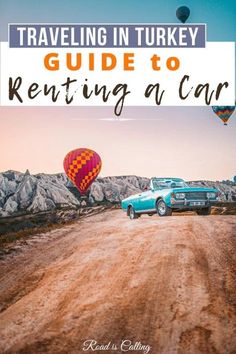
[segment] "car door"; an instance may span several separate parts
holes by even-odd
[[[136,206],[135,210],[138,211],[145,211],[152,210],[153,208],[153,192],[150,190],[147,191],[142,193],[141,193],[138,195],[137,200],[135,204],[136,204]]]

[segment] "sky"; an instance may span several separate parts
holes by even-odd
[[[207,179],[215,180],[230,179],[236,174],[236,113],[232,116],[229,124],[226,128],[217,116],[212,112],[211,107],[125,107],[121,119],[106,120],[113,116],[113,107],[0,107],[0,172],[11,169],[22,171],[29,169],[31,173],[54,173],[63,171],[62,162],[67,152],[78,147],[88,147],[98,152],[104,161],[101,176],[115,175],[164,176],[182,177],[188,180]],[[0,41],[7,41],[7,24],[25,22],[57,22],[70,23],[86,22],[95,23],[114,22],[136,22],[165,23],[176,22],[175,11],[178,6],[185,5],[190,7],[191,13],[188,23],[207,23],[207,41],[235,41],[236,35],[236,1],[224,0],[187,1],[183,2],[172,0],[154,1],[122,0],[117,2],[105,0],[92,0],[82,1],[78,0],[56,1],[41,0],[35,1],[23,0],[19,1],[13,0],[6,1],[0,0]]]

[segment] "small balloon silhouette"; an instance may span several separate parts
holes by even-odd
[[[186,6],[183,6],[179,7],[176,11],[176,17],[183,23],[185,23],[188,18],[190,14],[190,9]]]
[[[90,149],[86,148],[78,148],[68,153],[64,159],[64,170],[68,177],[77,188],[81,194],[85,194],[90,185],[91,185],[98,175],[101,169],[102,163],[100,156],[94,151]]]

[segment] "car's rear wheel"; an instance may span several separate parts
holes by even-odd
[[[158,200],[156,206],[157,210],[157,214],[160,216],[171,216],[172,214],[172,209],[166,205],[165,201],[163,199],[159,199],[161,200]]]
[[[131,220],[137,219],[139,216],[135,211],[133,207],[131,206],[130,205],[128,212],[128,214]]]
[[[206,215],[210,215],[211,213],[211,207],[206,207],[208,208],[203,208],[196,211],[198,215],[204,215],[202,216]]]

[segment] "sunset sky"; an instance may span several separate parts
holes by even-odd
[[[135,174],[141,176],[174,176],[184,178],[188,180],[205,179],[217,180],[230,179],[236,174],[236,113],[232,117],[226,128],[209,107],[125,107],[121,119],[114,119],[113,107],[95,107],[91,108],[73,107],[0,107],[0,146],[1,150],[0,163],[0,172],[10,169],[23,171],[51,173],[62,172],[63,159],[67,152],[77,147],[88,147],[97,151],[103,159],[102,176]],[[127,22],[177,22],[175,15],[176,8],[184,4],[174,0],[150,1],[124,0],[117,2],[105,0],[32,1],[0,0],[0,41],[7,41],[7,23],[12,22]],[[190,6],[191,14],[188,22],[207,23],[208,41],[234,41],[236,37],[236,24],[235,20],[236,6],[235,1],[201,0],[203,1],[185,1],[184,5]]]

